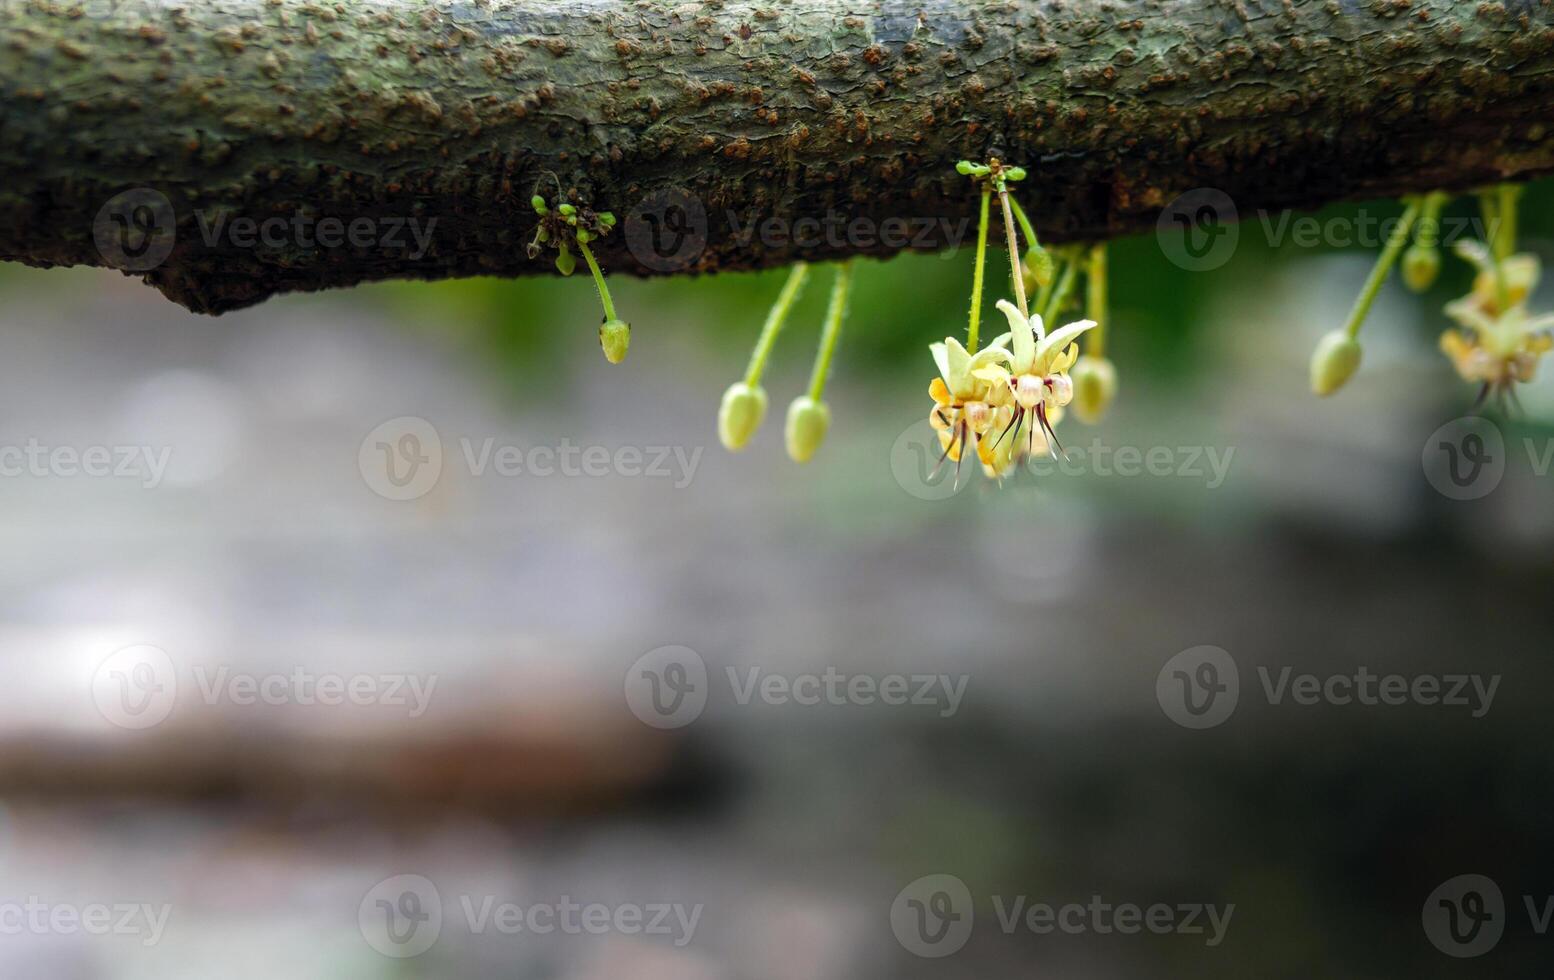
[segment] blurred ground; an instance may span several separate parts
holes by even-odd
[[[927,412],[928,341],[963,328],[965,257],[866,265],[832,386],[832,437],[807,468],[782,458],[780,412],[803,382],[825,286],[818,275],[773,365],[771,418],[748,453],[718,448],[712,417],[780,280],[771,276],[617,285],[635,336],[623,368],[598,356],[587,282],[401,284],[277,301],[217,320],[193,317],[113,272],[3,270],[0,447],[145,447],[128,476],[63,475],[60,464],[0,478],[0,657],[8,670],[0,697],[0,975],[11,977],[839,978],[941,976],[1512,977],[1546,975],[1551,948],[1522,901],[1554,894],[1548,737],[1554,474],[1538,472],[1554,409],[1547,379],[1527,391],[1527,416],[1500,426],[1506,474],[1482,500],[1451,500],[1428,461],[1431,435],[1472,401],[1433,347],[1454,279],[1426,301],[1389,289],[1368,328],[1363,373],[1335,400],[1307,396],[1304,361],[1317,336],[1341,321],[1370,261],[1360,252],[1246,250],[1218,274],[1183,274],[1139,240],[1117,248],[1113,339],[1124,395],[1103,426],[1060,430],[1084,464],[994,487],[972,474],[958,494],[926,476],[913,434]],[[1273,703],[1261,677],[1294,674],[1499,677],[1488,705]],[[1013,900],[1235,908],[1217,941],[1182,928],[1161,935],[1002,926]],[[1466,872],[1499,882],[1505,936],[1488,956],[1457,960],[1431,945],[1431,890]],[[1167,660],[1201,644],[1225,649],[1240,676],[1233,715],[1200,731],[1172,721]],[[643,657],[660,667],[705,665],[705,710],[644,723]],[[797,704],[796,678],[906,678],[906,704],[859,692]],[[963,946],[929,945],[913,929],[941,912],[974,926]],[[432,485],[394,482],[432,442],[442,446]],[[1157,472],[1118,473],[1121,449],[1163,452]],[[524,473],[502,476],[486,442],[520,452]],[[369,685],[319,704],[321,677]],[[534,472],[570,447],[576,474]],[[926,875],[953,875],[969,895],[920,885]],[[562,929],[568,902],[602,911]],[[120,930],[75,921],[100,906]]]

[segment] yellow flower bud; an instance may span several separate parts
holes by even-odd
[[[629,324],[619,319],[610,319],[603,322],[599,330],[599,339],[606,358],[612,364],[621,363],[626,355],[629,347],[630,329]]]
[[[827,432],[830,416],[828,407],[823,403],[807,396],[800,396],[791,402],[786,416],[785,438],[788,455],[797,463],[807,462],[819,448]]]
[[[1438,249],[1416,243],[1405,252],[1402,261],[1402,277],[1409,289],[1417,293],[1425,292],[1432,286],[1438,275],[1441,265]]]
[[[722,397],[718,418],[718,429],[720,441],[729,451],[738,451],[744,448],[761,424],[767,408],[767,396],[762,388],[741,382],[731,384]]]
[[[1310,367],[1310,381],[1313,392],[1320,396],[1329,395],[1343,386],[1359,367],[1362,353],[1359,342],[1341,330],[1336,330],[1323,335],[1312,356]]]
[[[1073,389],[1072,406],[1077,417],[1086,424],[1095,424],[1104,416],[1115,396],[1118,383],[1116,369],[1108,358],[1086,355],[1079,358],[1070,372]]]

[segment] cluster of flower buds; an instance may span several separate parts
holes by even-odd
[[[527,247],[529,258],[537,258],[547,246],[556,250],[555,267],[564,276],[570,276],[576,269],[576,260],[571,251],[574,244],[587,263],[600,297],[604,312],[598,334],[602,350],[610,363],[619,363],[626,357],[630,336],[630,325],[618,317],[602,271],[589,244],[614,230],[617,217],[610,211],[597,212],[565,201],[551,207],[543,196],[536,194],[531,199],[531,206],[540,219],[533,239]]]

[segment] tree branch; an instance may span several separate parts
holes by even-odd
[[[527,257],[535,188],[622,216],[618,229],[595,245],[606,270],[634,274],[739,269],[955,243],[978,200],[953,162],[999,155],[1029,168],[1025,202],[1051,241],[1106,238],[1146,228],[1178,193],[1204,185],[1225,191],[1244,212],[1530,177],[1554,170],[1554,17],[1549,0],[709,0],[688,3],[602,0],[198,0],[0,0],[0,257],[36,264],[108,264],[135,271],[183,306],[218,313],[283,293],[389,278],[552,272],[551,256]]]

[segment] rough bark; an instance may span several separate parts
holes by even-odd
[[[754,268],[845,255],[945,245],[976,204],[954,161],[998,155],[1032,169],[1023,193],[1053,240],[1106,238],[1146,228],[1178,193],[1204,185],[1224,190],[1244,212],[1526,177],[1554,171],[1554,17],[1549,0],[715,0],[681,3],[592,0],[189,0],[4,0],[0,5],[0,257],[36,264],[134,264],[99,247],[104,234],[161,233],[171,252],[144,276],[179,304],[216,313],[282,293],[388,278],[553,272],[550,257],[525,254],[536,221],[527,201],[536,188],[623,216],[622,226],[598,245],[606,269],[632,274]],[[643,246],[663,220],[706,238],[662,261]],[[356,244],[319,245],[325,218],[371,219]],[[247,245],[238,218],[282,218],[288,229]],[[169,203],[126,213],[121,192],[149,187]],[[796,243],[762,221],[828,220]],[[432,230],[424,254],[401,224],[396,248],[391,225],[409,218]],[[689,221],[664,205],[689,204]]]

